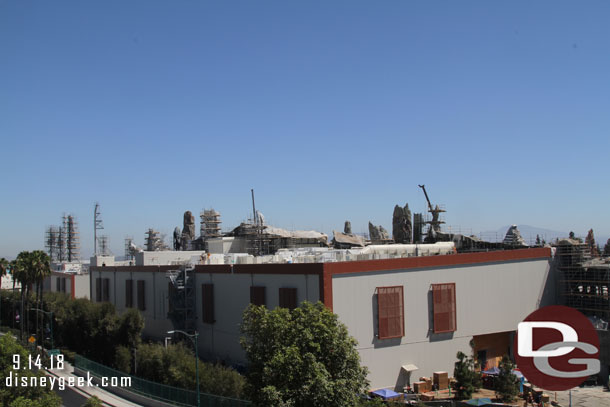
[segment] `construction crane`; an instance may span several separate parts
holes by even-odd
[[[425,195],[427,202],[430,213],[431,212],[433,211],[433,207],[432,206],[425,188],[425,185],[418,185],[423,191]]]
[[[428,206],[428,210],[432,215],[432,220],[425,223],[430,224],[431,229],[435,232],[440,232],[440,225],[446,222],[440,220],[440,213],[446,210],[442,209],[437,205],[433,207],[430,201],[426,190],[424,185],[418,185],[423,191],[425,195],[427,202]]]

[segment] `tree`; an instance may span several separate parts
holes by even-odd
[[[604,252],[603,250],[604,256],[610,256],[610,239],[608,239],[604,247]]]
[[[61,404],[61,399],[50,390],[50,388],[41,386],[14,386],[17,374],[20,379],[25,378],[29,384],[32,377],[44,377],[43,371],[35,371],[21,368],[27,366],[29,353],[10,335],[4,335],[0,337],[0,376],[2,379],[0,382],[0,405],[11,407],[59,407]],[[13,385],[6,386],[12,377]],[[17,358],[19,366],[13,365]]]
[[[9,268],[10,262],[6,259],[3,257],[4,258],[0,258],[0,278],[6,275]]]
[[[349,336],[347,328],[339,322],[337,317],[320,302],[314,304],[304,301],[301,306],[293,310],[277,308],[270,312],[265,306],[250,305],[244,312],[241,328],[242,333],[241,344],[245,350],[248,363],[248,384],[247,392],[254,403],[260,406],[306,406],[310,407],[323,406],[352,406],[357,403],[358,395],[363,393],[369,384],[366,379],[367,369],[361,366],[355,339]]]
[[[19,253],[16,259],[11,264],[11,268],[13,280],[13,288],[14,290],[16,280],[20,283],[21,307],[19,314],[21,338],[23,338],[24,331],[24,327],[27,326],[27,316],[24,312],[24,309],[27,309],[27,302],[24,307],[24,302],[27,300],[32,279],[31,273],[29,271],[30,253],[25,251]]]
[[[96,396],[93,396],[89,398],[81,407],[102,407],[103,405],[100,399]]]
[[[0,258],[0,325],[2,325],[2,318],[1,301],[2,303],[1,291],[2,277],[6,275],[9,268],[10,262],[4,258]]]
[[[514,365],[508,356],[504,355],[499,365],[500,372],[496,384],[496,394],[503,402],[510,402],[516,397],[519,392],[519,381],[512,371],[514,369]]]
[[[458,360],[455,364],[454,371],[454,377],[456,380],[456,398],[460,400],[466,399],[470,399],[472,395],[481,385],[481,378],[480,373],[475,371],[475,364],[473,358],[469,357],[461,351],[459,351],[456,356]]]
[[[41,303],[43,291],[43,281],[51,274],[50,259],[48,255],[44,252],[39,250],[35,250],[30,255],[31,278],[36,285],[35,293],[36,297],[35,303],[37,309],[42,309]],[[40,312],[36,312],[36,330],[38,338],[43,338],[42,331],[42,328],[40,333],[38,328],[40,319],[44,320],[44,315]],[[40,325],[41,329],[44,324],[43,323]]]

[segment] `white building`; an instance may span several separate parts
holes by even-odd
[[[309,259],[327,259],[308,263],[282,263],[260,264],[195,264],[196,320],[200,355],[235,363],[245,363],[244,354],[239,344],[241,315],[250,302],[263,303],[270,309],[278,306],[293,307],[304,301],[321,301],[336,314],[356,339],[363,364],[369,368],[369,379],[373,388],[392,387],[399,389],[410,379],[403,366],[411,365],[408,369],[418,368],[414,376],[430,376],[437,371],[447,371],[451,375],[458,350],[470,354],[470,341],[474,340],[476,354],[493,365],[502,354],[512,352],[512,336],[519,322],[537,308],[555,302],[555,287],[550,266],[551,250],[546,248],[409,257],[407,252],[381,255],[375,252],[353,256],[324,254],[313,256]],[[139,308],[145,317],[144,335],[162,340],[173,327],[167,316],[170,305],[167,272],[176,269],[176,265],[91,266],[90,290],[92,301],[110,301],[121,311],[129,307]],[[357,258],[353,261],[333,261],[337,256],[342,259]],[[394,257],[376,260],[361,260],[361,258]],[[414,253],[422,255],[424,245]],[[444,250],[425,253],[448,253]]]

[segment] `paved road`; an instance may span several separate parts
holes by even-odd
[[[61,397],[62,401],[62,407],[80,407],[87,401],[87,397],[85,397],[78,393],[74,389],[67,387],[62,391],[56,390],[55,393]]]
[[[592,387],[576,388],[571,391],[572,395],[572,407],[610,407],[610,393],[601,386]],[[557,402],[564,407],[569,407],[569,391],[564,391],[560,392],[557,392]],[[553,392],[548,392],[551,396],[551,400],[553,400],[555,393]]]

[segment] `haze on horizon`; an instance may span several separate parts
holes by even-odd
[[[390,230],[393,205],[409,203],[412,212],[425,212],[426,203],[418,184],[425,184],[433,203],[445,204],[447,225],[475,234],[515,223],[583,235],[592,227],[598,236],[610,237],[609,190],[606,173],[610,140],[610,5],[606,2],[498,2],[464,1],[457,3],[388,1],[381,4],[362,1],[258,2],[141,1],[85,3],[73,0],[54,2],[0,2],[0,114],[2,198],[0,205],[0,257],[12,258],[21,250],[43,249],[45,227],[58,224],[63,213],[73,213],[79,221],[83,258],[93,252],[93,204],[99,200],[106,234],[115,255],[123,255],[124,236],[132,236],[140,246],[149,226],[170,235],[188,209],[197,217],[204,207],[220,211],[225,231],[251,216],[250,187],[255,189],[256,205],[270,224],[288,229],[316,229],[330,235],[350,219],[354,232],[366,232],[369,220]]]

